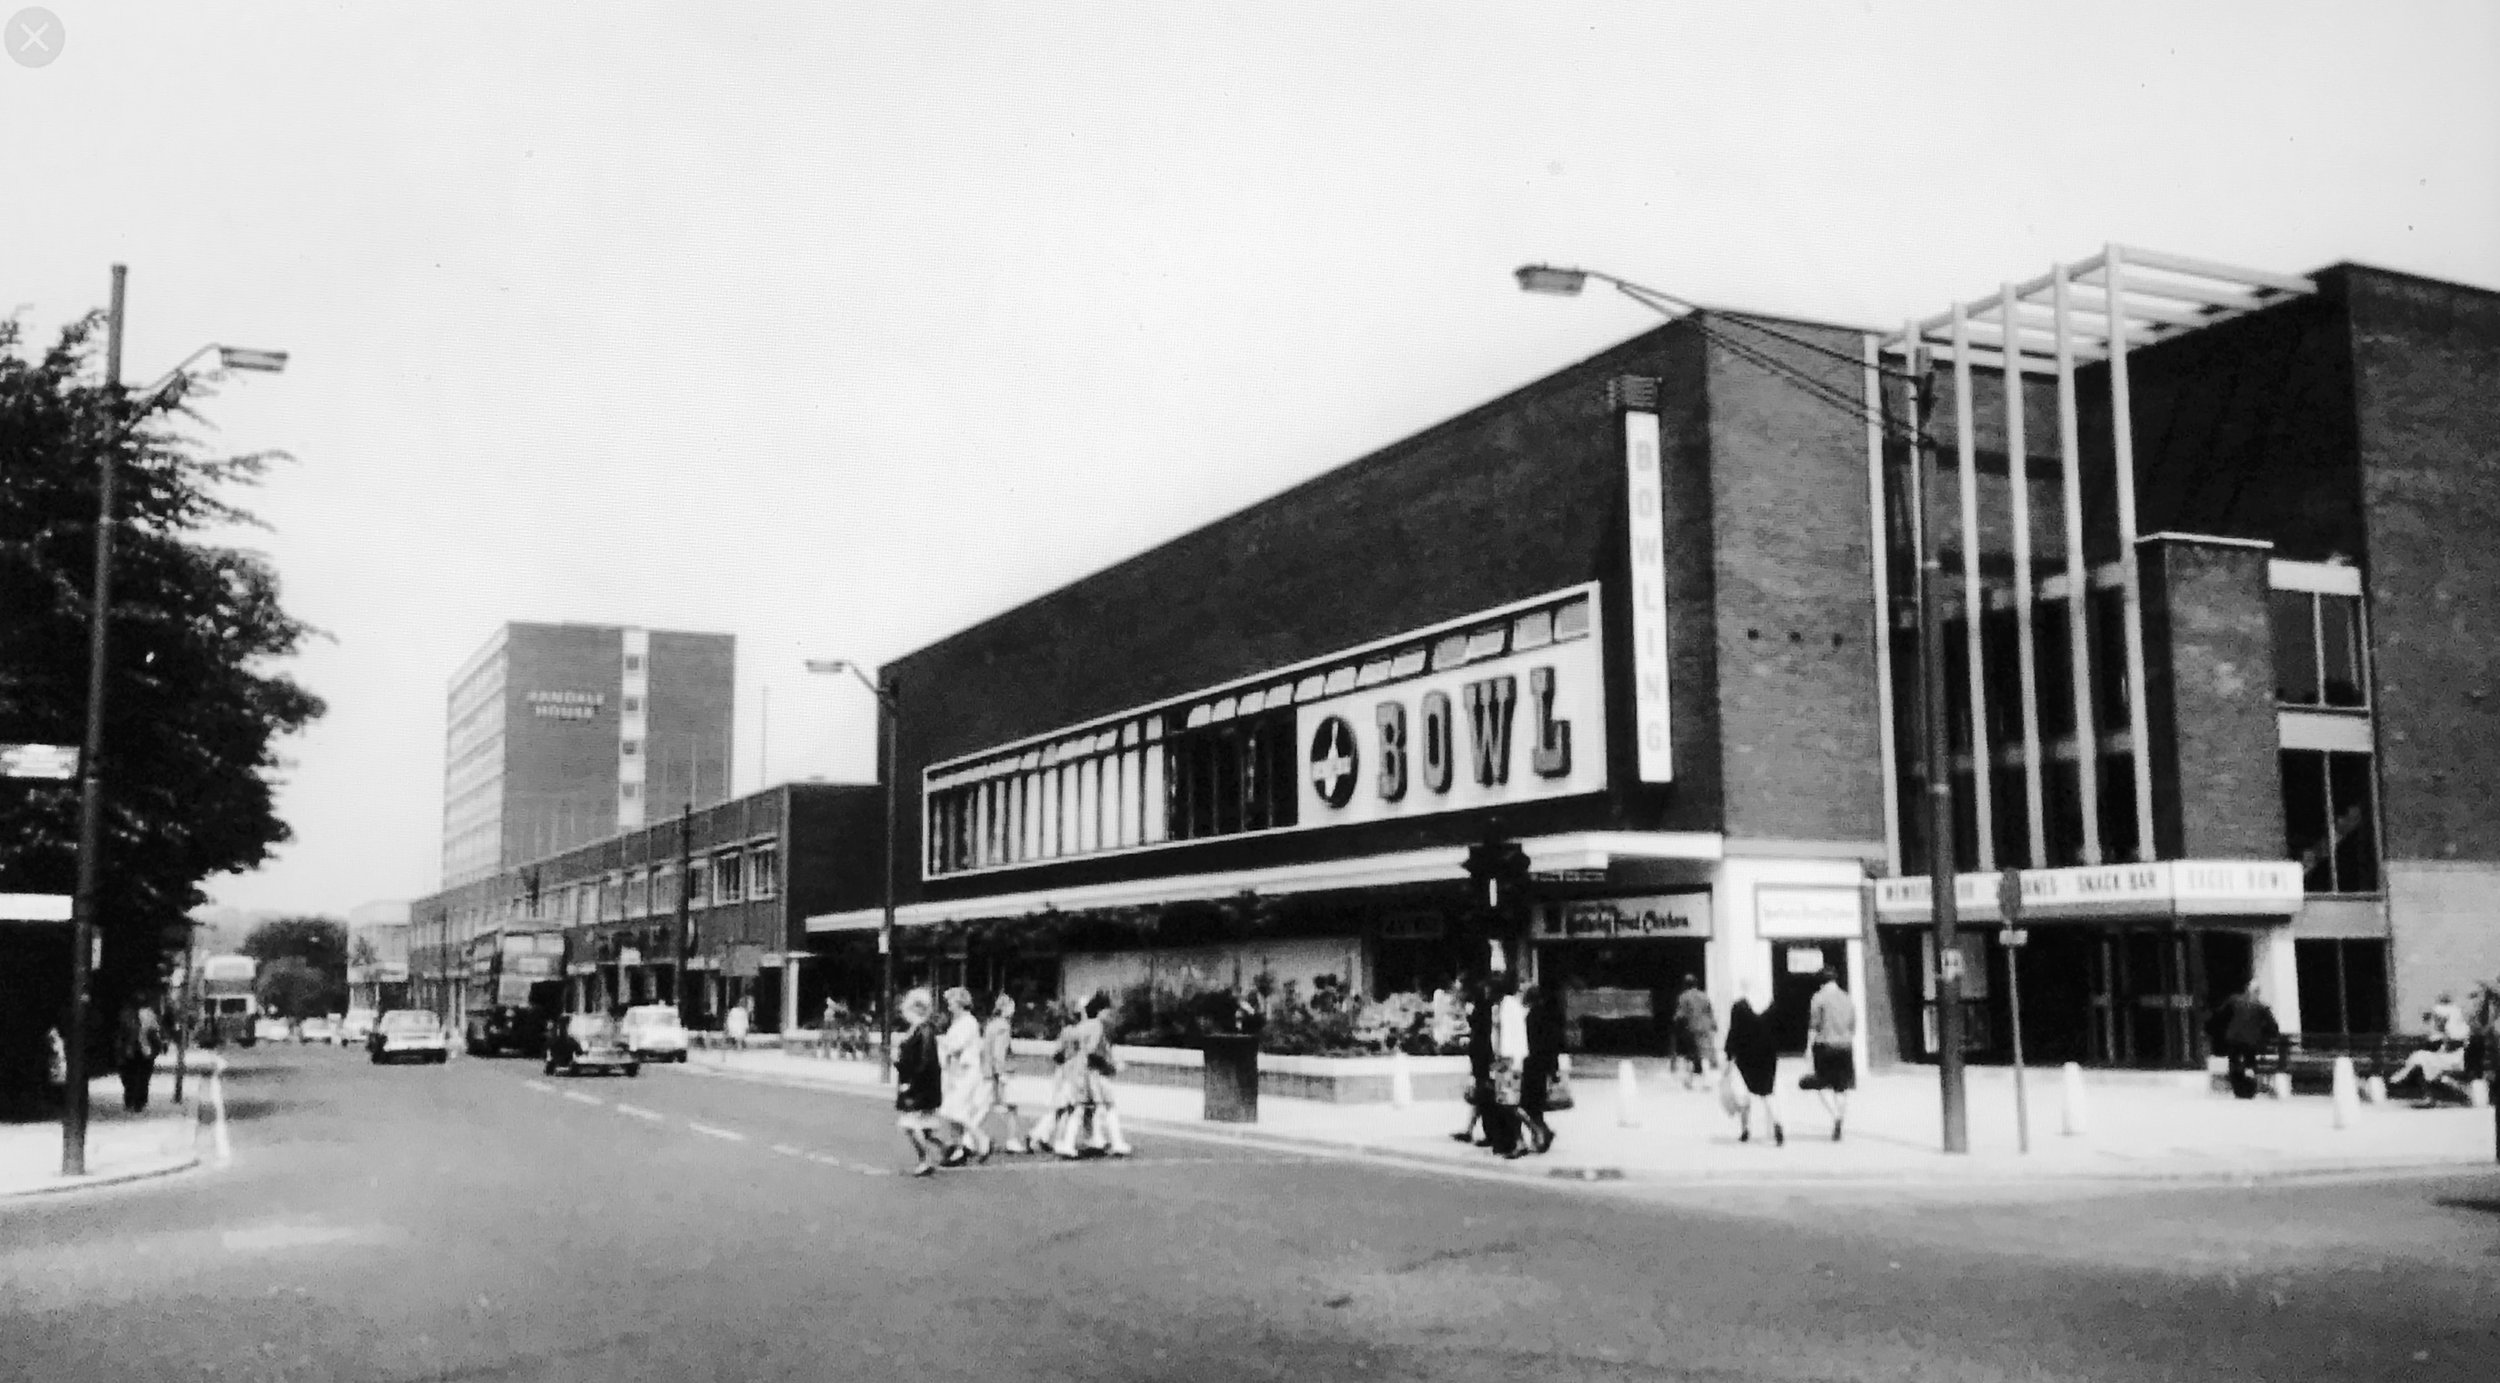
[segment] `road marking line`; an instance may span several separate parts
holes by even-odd
[[[525,1079],[522,1083],[528,1088],[541,1092],[554,1093],[556,1088],[546,1082],[535,1079]]]
[[[618,1113],[650,1121],[661,1121],[666,1117],[656,1111],[646,1109],[619,1101],[614,1107]]]
[[[700,1134],[729,1141],[742,1142],[747,1141],[747,1134],[690,1121],[687,1126],[691,1130]]]
[[[770,1151],[776,1154],[792,1157],[804,1158],[806,1154],[803,1150],[787,1144],[776,1144],[771,1146]]]
[[[604,1103],[600,1098],[575,1091],[565,1091],[561,1093],[565,1099],[579,1103],[597,1106]]]
[[[840,1170],[868,1176],[885,1176],[894,1174],[891,1169],[849,1162],[826,1154],[809,1152],[804,1154],[807,1160]]]

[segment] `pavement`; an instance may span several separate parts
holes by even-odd
[[[1757,1116],[1754,1140],[1744,1143],[1710,1087],[1655,1081],[1636,1086],[1628,1110],[1609,1063],[1583,1061],[1574,1077],[1577,1107],[1548,1116],[1558,1137],[1547,1155],[1505,1161],[1449,1137],[1467,1123],[1468,1109],[1457,1101],[1423,1101],[1404,1107],[1262,1097],[1256,1124],[1208,1124],[1198,1090],[1138,1084],[1119,1088],[1118,1102],[1131,1128],[1329,1154],[1377,1158],[1479,1175],[1669,1184],[1844,1185],[1855,1184],[2213,1183],[2491,1169],[2500,1133],[2492,1110],[2364,1102],[2339,1129],[2333,1100],[2309,1096],[2236,1101],[2193,1074],[2084,1073],[2076,1133],[2067,1133],[2068,1102],[2059,1072],[2032,1072],[2026,1078],[2030,1147],[2021,1149],[2015,1085],[2010,1069],[1972,1068],[1967,1084],[1968,1153],[1943,1154],[1940,1088],[1930,1067],[1876,1074],[1851,1096],[1841,1140],[1818,1096],[1791,1088],[1802,1062],[1783,1064],[1780,1100],[1787,1142],[1774,1147]],[[683,1071],[885,1098],[875,1062],[759,1050],[694,1052]],[[1047,1079],[1018,1075],[1009,1090],[1028,1118],[1047,1106]]]
[[[84,1177],[62,1176],[63,1131],[61,1122],[0,1123],[0,1198],[72,1191],[173,1174],[198,1166],[204,1154],[214,1157],[217,1060],[195,1055],[182,1102],[175,1102],[172,1061],[161,1061],[151,1086],[148,1110],[135,1115],[125,1111],[118,1077],[95,1079],[90,1090]]]

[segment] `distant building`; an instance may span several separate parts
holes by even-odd
[[[730,795],[735,636],[613,626],[517,623],[506,623],[453,677],[448,692],[442,875],[446,888],[486,877],[507,866],[609,836],[688,805],[705,806]]]
[[[347,918],[349,1007],[379,1010],[405,1006],[408,981],[410,903],[403,900],[369,902],[351,910]]]

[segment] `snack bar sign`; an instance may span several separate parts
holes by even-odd
[[[1599,638],[1587,637],[1296,706],[1297,739],[1304,756],[1299,818],[1305,824],[1334,825],[1419,816],[1601,791],[1605,786],[1605,732]]]

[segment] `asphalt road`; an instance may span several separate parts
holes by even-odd
[[[1858,1194],[1847,1202],[1459,1180],[1435,1173],[1132,1134],[1142,1153],[1125,1163],[1014,1159],[916,1182],[888,1114],[872,1100],[648,1069],[642,1077],[548,1081],[514,1060],[373,1069],[351,1051],[281,1048],[241,1054],[227,1086],[235,1161],[225,1168],[62,1199],[0,1203],[0,1378],[37,1380],[310,1379],[1352,1379],[2491,1379],[2500,1369],[2500,1177],[2142,1193],[1982,1206]]]

